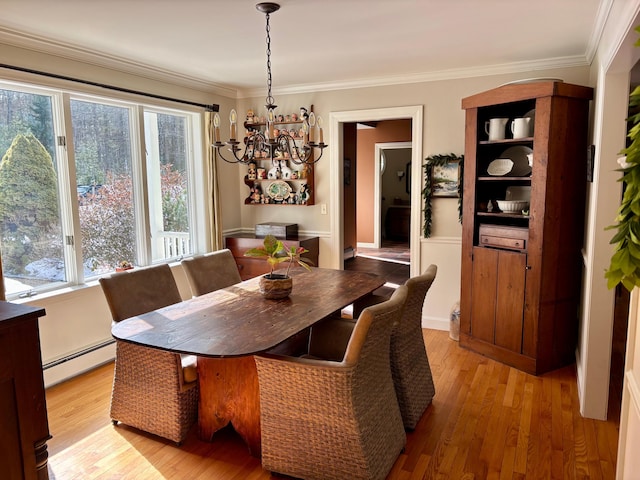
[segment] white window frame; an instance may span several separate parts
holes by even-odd
[[[138,262],[140,266],[151,265],[151,246],[148,197],[147,193],[144,118],[144,111],[184,116],[186,120],[187,156],[189,231],[192,250],[191,254],[207,252],[207,231],[209,223],[206,200],[207,184],[203,148],[204,136],[202,111],[194,107],[175,108],[147,101],[135,101],[120,95],[116,92],[109,96],[86,93],[81,91],[42,86],[27,82],[0,80],[0,88],[51,97],[54,137],[65,137],[65,145],[56,145],[56,159],[58,174],[58,189],[60,208],[60,219],[63,238],[72,240],[63,244],[66,281],[35,288],[32,296],[42,293],[80,285],[97,279],[99,275],[84,279],[78,203],[76,192],[76,179],[71,110],[71,100],[100,103],[129,109],[134,207]],[[177,257],[154,263],[172,263],[181,259]],[[7,297],[13,300],[18,295]]]

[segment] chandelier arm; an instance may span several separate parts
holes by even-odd
[[[242,150],[236,146],[238,142],[232,143],[230,142],[225,145],[229,146],[228,150],[233,154],[235,160],[228,160],[222,153],[222,149],[224,145],[214,145],[218,154],[225,162],[230,163],[237,163],[248,164],[250,160],[245,159],[244,152],[242,156],[238,157],[237,152]]]

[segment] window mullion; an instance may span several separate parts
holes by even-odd
[[[140,106],[132,109],[131,130],[132,165],[133,193],[135,217],[136,239],[136,250],[138,257],[138,264],[143,265],[150,265],[152,256],[150,239],[151,235],[148,199],[146,158],[146,149],[144,127],[144,108]]]
[[[68,94],[62,93],[52,96],[52,103],[54,130],[56,137],[56,159],[58,167],[58,181],[61,227],[62,225],[64,258],[66,276],[67,281],[76,284],[84,282],[82,263],[81,237],[76,186],[75,158],[71,119],[70,98]]]

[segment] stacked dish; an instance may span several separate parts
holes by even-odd
[[[529,206],[529,202],[521,200],[496,200],[499,209],[504,213],[520,213],[524,210],[527,210]]]

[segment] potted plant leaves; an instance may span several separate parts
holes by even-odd
[[[263,241],[263,247],[252,248],[244,253],[245,257],[264,258],[270,266],[270,272],[262,276],[259,283],[260,291],[265,298],[272,299],[278,299],[288,297],[292,290],[292,278],[288,275],[293,264],[297,264],[310,271],[309,261],[300,256],[308,251],[302,247],[291,246],[289,247],[283,244],[283,242],[272,235],[267,235]],[[275,272],[276,267],[280,264],[288,261],[287,269],[283,272]]]

